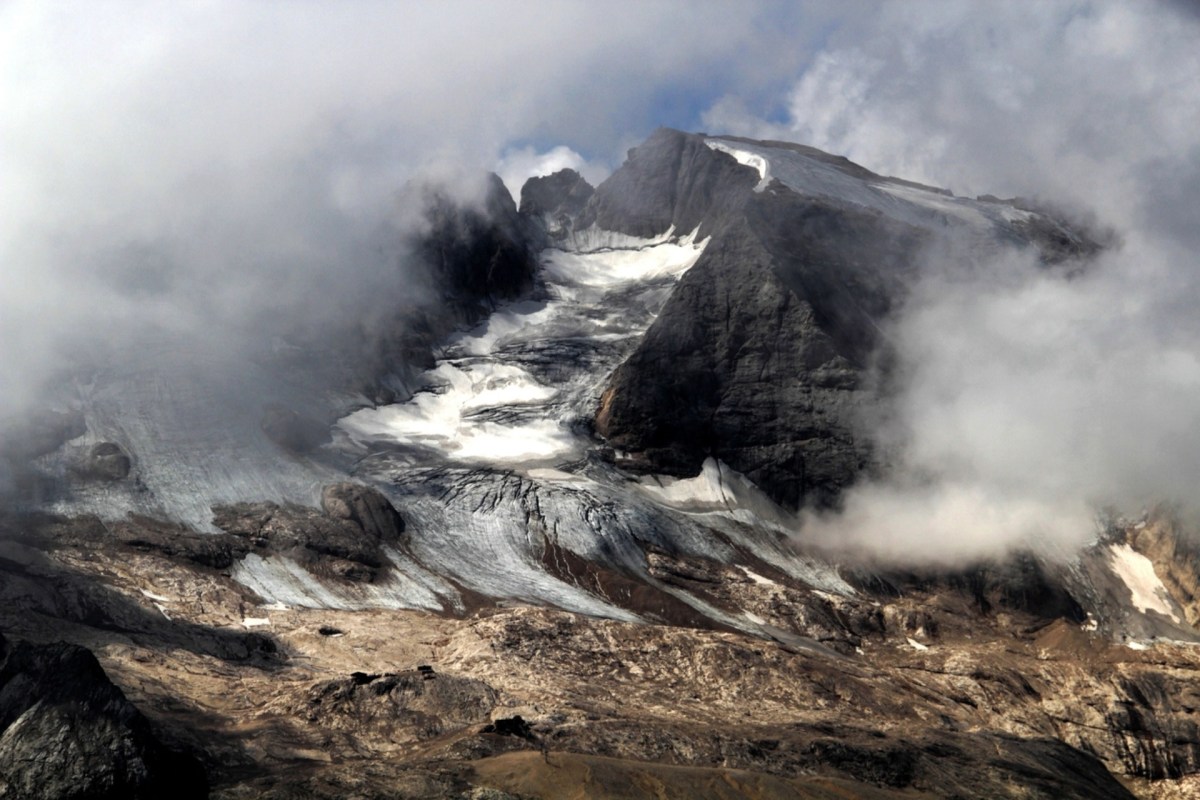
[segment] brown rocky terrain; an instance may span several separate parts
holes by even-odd
[[[848,596],[821,593],[781,575],[651,553],[650,570],[678,584],[691,584],[715,605],[745,608],[779,632],[773,641],[723,629],[619,622],[537,607],[515,607],[479,599],[472,611],[454,616],[403,610],[340,611],[268,606],[229,577],[229,560],[211,555],[219,536],[189,536],[146,520],[120,525],[45,517],[8,520],[0,559],[1,623],[8,639],[42,645],[63,640],[91,649],[106,674],[146,718],[157,741],[204,764],[214,797],[561,797],[669,797],[1187,797],[1200,769],[1200,653],[1194,645],[1165,642],[1135,650],[1068,618],[1046,618],[941,578],[908,585],[898,594],[864,591]],[[1131,542],[1160,542],[1174,523],[1163,517],[1128,532]],[[326,580],[363,580],[319,565],[347,554],[326,552],[309,565]],[[349,513],[336,498],[364,499],[343,489],[331,491],[325,525]],[[300,530],[314,522],[310,511],[293,519]],[[22,734],[11,725],[0,744]]]

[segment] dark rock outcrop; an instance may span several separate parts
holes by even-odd
[[[398,542],[404,529],[403,520],[389,501],[375,490],[355,484],[341,483],[326,487],[322,496],[323,511],[299,506],[283,506],[273,503],[242,503],[214,508],[214,524],[242,544],[233,546],[234,552],[258,551],[268,554],[278,553],[292,557],[316,575],[364,583],[374,581],[381,569],[389,563],[382,547]]]
[[[380,402],[395,402],[395,389],[380,386],[377,379],[391,375],[415,377],[419,371],[433,366],[433,348],[453,330],[477,324],[501,302],[516,299],[535,290],[538,254],[545,241],[545,227],[530,216],[520,214],[508,190],[496,174],[486,176],[483,194],[478,203],[461,200],[435,184],[412,183],[403,190],[401,202],[419,222],[400,242],[401,264],[406,274],[406,282],[415,288],[410,297],[397,299],[398,308],[393,319],[371,327],[361,349],[367,352],[376,384],[363,389]]]
[[[179,526],[143,517],[131,516],[123,520],[110,524],[108,528],[119,542],[136,550],[156,552],[169,558],[185,561],[211,569],[224,570],[229,568],[250,550],[250,546],[244,539],[226,534],[201,534]]]
[[[135,800],[167,797],[206,798],[207,782],[200,764],[190,757],[169,750],[155,736],[147,720],[110,681],[91,652],[71,644],[36,645],[24,642],[10,643],[0,637],[0,791],[1,795],[22,800]]]
[[[368,537],[387,542],[398,541],[405,530],[404,521],[387,498],[376,490],[360,484],[343,482],[327,486],[322,490],[321,507],[330,517],[355,523]]]
[[[918,275],[927,248],[971,243],[968,248],[1040,247],[1044,238],[992,211],[992,218],[972,205],[962,217],[936,211],[937,203],[907,205],[884,189],[942,198],[936,190],[873,174],[851,162],[796,145],[746,142],[772,152],[797,181],[812,181],[812,191],[775,179],[762,186],[757,172],[707,144],[706,137],[662,129],[629,153],[629,160],[596,190],[577,223],[643,236],[695,230],[711,238],[702,256],[682,279],[635,352],[613,373],[595,416],[596,430],[622,455],[619,463],[628,469],[695,476],[705,458],[716,457],[749,477],[783,506],[835,505],[841,492],[860,475],[887,460],[862,433],[863,415],[878,412],[888,392],[890,355],[882,331]],[[1047,261],[1061,260],[1063,244],[1059,239]],[[1078,239],[1075,253],[1089,254]]]
[[[482,203],[478,207],[458,203],[436,190],[428,192],[424,200],[424,213],[427,229],[412,244],[417,257],[431,270],[435,286],[441,289],[444,299],[458,308],[466,320],[472,320],[489,311],[497,302],[518,297],[532,289],[537,269],[536,252],[537,229],[530,220],[520,215],[510,194],[498,176],[489,173]]]
[[[132,461],[129,455],[117,444],[113,442],[101,442],[92,446],[82,458],[75,468],[76,473],[85,478],[108,481],[117,481],[128,477],[132,467]]]
[[[555,220],[561,217],[573,218],[581,213],[594,192],[594,188],[577,172],[571,169],[564,169],[550,175],[530,178],[522,187],[519,210],[520,214],[535,217],[548,217]]]

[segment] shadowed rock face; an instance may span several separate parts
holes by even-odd
[[[879,405],[885,386],[867,386],[868,369],[888,361],[880,331],[917,276],[926,250],[970,243],[968,250],[1043,246],[1049,221],[1012,223],[995,209],[910,183],[878,176],[850,162],[795,145],[714,139],[721,146],[754,146],[778,158],[785,179],[756,180],[755,172],[697,136],[662,129],[631,153],[627,162],[597,190],[577,222],[643,236],[661,233],[669,227],[713,237],[699,260],[681,280],[637,350],[611,377],[595,418],[596,430],[621,452],[625,468],[686,476],[697,474],[704,459],[713,456],[746,475],[786,507],[835,505],[842,490],[876,462],[872,444],[859,431],[860,416]],[[1055,228],[1060,233],[1045,261],[1062,261],[1065,247],[1081,257],[1091,252],[1077,235]],[[938,203],[961,203],[959,215],[938,211]]]
[[[153,736],[148,723],[104,673],[94,656],[83,648],[67,644],[35,645],[24,642],[10,643],[0,638],[0,794],[25,800],[102,800],[137,800],[166,797],[201,798],[208,796],[205,776],[197,761],[168,750]]]
[[[432,348],[455,329],[476,324],[501,303],[521,297],[534,289],[538,264],[536,255],[546,237],[542,226],[527,215],[520,214],[508,190],[496,174],[488,174],[483,198],[478,205],[465,204],[431,185],[409,185],[404,191],[405,204],[414,207],[423,224],[400,243],[406,270],[416,290],[412,297],[396,299],[403,308],[365,347],[371,351],[372,381],[391,375],[414,377],[433,364]],[[377,386],[369,387],[381,403],[395,402],[395,396]]]
[[[548,176],[535,177],[528,180],[521,191],[520,213],[524,216],[543,219],[551,235],[570,227],[573,219],[581,213],[594,193],[593,187],[575,170],[565,169]]]
[[[516,298],[533,287],[537,264],[532,245],[535,229],[527,218],[520,215],[510,194],[498,176],[491,173],[482,207],[476,208],[460,205],[433,191],[426,197],[424,215],[430,228],[414,243],[417,256],[431,268],[435,286],[440,287],[446,299],[467,309],[479,307],[488,311],[499,301]],[[467,315],[478,319],[479,311]]]
[[[83,477],[108,481],[122,480],[128,476],[132,467],[132,462],[129,456],[118,444],[111,442],[101,442],[91,447],[76,467],[77,473]]]
[[[405,528],[403,520],[387,498],[376,490],[359,484],[344,482],[327,486],[322,491],[321,502],[322,508],[329,516],[354,523],[368,536],[384,542],[394,542],[399,540]]]

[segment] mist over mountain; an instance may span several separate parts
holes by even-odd
[[[0,792],[19,797],[309,797],[545,798],[564,796],[771,797],[1189,797],[1200,781],[1200,723],[1195,695],[1200,616],[1200,441],[1195,200],[1200,200],[1198,17],[1184,3],[1022,2],[992,9],[951,1],[922,4],[633,4],[317,6],[5,4],[0,15],[0,531]]]

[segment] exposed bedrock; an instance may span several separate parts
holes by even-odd
[[[64,643],[39,645],[0,638],[0,795],[23,800],[150,800],[163,797],[206,798],[207,783],[203,769],[194,758],[169,750],[155,737],[148,722],[107,677],[94,656],[84,648]]]
[[[357,582],[373,582],[390,562],[384,551],[385,546],[399,544],[404,530],[404,522],[390,502],[376,490],[352,482],[327,485],[322,492],[322,510],[298,506],[283,506],[273,503],[241,503],[214,508],[214,522],[217,527],[234,537],[229,549],[239,557],[251,551],[263,554],[282,554],[293,557],[313,574]]]
[[[530,219],[520,214],[510,194],[498,176],[489,173],[484,197],[480,206],[465,205],[454,201],[435,189],[427,191],[423,201],[426,229],[411,242],[416,255],[431,270],[435,286],[439,288],[445,300],[458,306],[471,322],[490,311],[497,302],[518,297],[533,288],[537,268],[538,228]]]
[[[122,447],[116,443],[107,441],[98,443],[89,448],[73,466],[73,470],[81,477],[105,481],[115,481],[127,478],[132,468],[132,460]]]
[[[477,203],[462,202],[435,184],[411,184],[403,191],[404,205],[413,210],[419,223],[400,243],[406,280],[413,287],[409,297],[398,298],[395,316],[383,324],[364,343],[372,369],[371,379],[376,382],[394,375],[411,378],[434,364],[433,348],[454,330],[475,324],[487,316],[499,303],[522,297],[535,289],[539,253],[545,241],[545,227],[531,216],[519,213],[511,195],[497,174],[487,174],[482,199]],[[380,403],[395,401],[395,394],[379,386],[372,387]]]
[[[321,500],[322,509],[332,518],[353,522],[369,537],[382,542],[398,542],[405,529],[404,521],[388,499],[375,489],[359,484],[344,482],[326,486],[322,491]]]
[[[705,458],[714,456],[746,475],[786,507],[834,504],[844,487],[881,460],[861,425],[865,414],[876,411],[888,389],[886,340],[880,335],[933,248],[945,251],[959,247],[972,258],[1007,247],[1041,248],[1046,228],[1058,225],[1026,212],[952,197],[937,190],[872,174],[859,166],[800,146],[720,140],[722,147],[755,147],[768,154],[782,178],[760,176],[700,136],[662,129],[629,154],[629,160],[597,190],[577,221],[637,235],[659,235],[673,224],[679,233],[701,226],[701,235],[713,237],[698,262],[685,274],[635,352],[612,374],[595,417],[596,430],[618,450],[626,468],[688,476],[697,474]],[[1052,262],[1073,244],[1075,257],[1090,254],[1086,240],[1058,226]]]
[[[576,219],[594,193],[594,189],[576,170],[564,169],[551,175],[531,178],[522,186],[519,211],[524,216],[542,220],[551,238],[558,238],[569,233]]]

